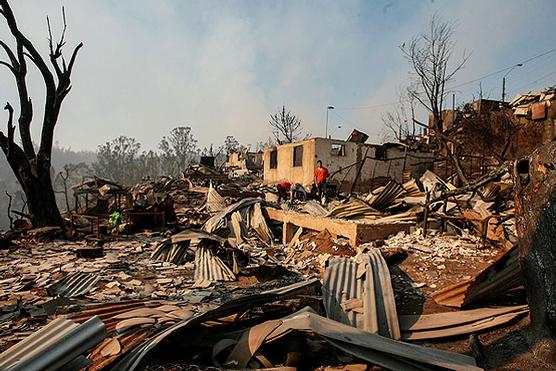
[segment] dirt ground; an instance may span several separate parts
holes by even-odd
[[[436,304],[431,295],[437,289],[466,279],[480,271],[490,264],[492,260],[483,256],[466,257],[465,260],[456,256],[442,261],[443,269],[438,270],[432,262],[424,260],[424,253],[415,251],[407,256],[403,261],[390,267],[397,306],[399,314],[428,314],[455,311],[455,309]],[[416,343],[429,347],[471,355],[477,359],[478,365],[486,369],[503,370],[556,370],[556,358],[552,363],[546,361],[546,357],[537,355],[529,348],[527,336],[527,327],[530,322],[529,316],[525,316],[503,326],[481,332],[475,337],[465,336]],[[520,288],[492,300],[475,303],[470,309],[488,306],[511,305],[527,304],[524,289]],[[491,253],[495,255],[502,252],[493,247]]]

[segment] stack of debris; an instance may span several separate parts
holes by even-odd
[[[208,214],[199,210],[199,207],[203,204],[206,193],[206,189],[194,187],[190,181],[184,178],[163,177],[136,185],[130,189],[133,201],[133,208],[129,211],[138,218],[151,220],[154,224],[154,219],[159,216],[164,218],[164,224],[178,221],[183,225],[191,227],[199,226],[208,218]]]
[[[514,294],[522,284],[516,245],[511,179],[505,174],[479,186],[458,189],[429,171],[419,179],[400,184],[392,181],[368,193],[334,200],[325,206],[314,200],[289,202],[285,207],[263,200],[258,184],[247,188],[243,183],[221,180],[213,169],[208,177],[202,167],[189,170],[204,181],[193,182],[183,178],[162,178],[137,185],[130,190],[133,205],[144,213],[173,211],[177,217],[174,234],[146,232],[105,242],[98,255],[88,256],[78,253],[87,243],[57,240],[31,243],[23,237],[13,241],[20,249],[0,250],[0,299],[6,305],[0,308],[0,368],[14,369],[51,364],[58,368],[98,370],[105,369],[132,370],[163,362],[221,368],[319,368],[370,364],[389,369],[478,369],[473,357],[439,349],[443,344],[431,342],[415,344],[409,342],[451,338],[476,333],[522,319],[529,313],[522,296]],[[42,343],[49,353],[29,346]],[[505,304],[492,309],[485,304]],[[464,311],[458,309],[472,305],[476,308]],[[470,351],[466,348],[456,348],[461,354]]]

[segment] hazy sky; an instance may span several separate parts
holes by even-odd
[[[60,145],[77,149],[95,149],[98,144],[120,135],[134,136],[146,148],[155,148],[160,138],[175,126],[189,125],[202,146],[221,144],[226,135],[233,135],[242,143],[254,143],[269,137],[268,116],[283,104],[301,118],[307,131],[318,136],[324,135],[325,109],[328,104],[337,107],[330,115],[330,127],[342,126],[333,136],[343,138],[354,128],[368,132],[374,142],[382,139],[381,113],[392,108],[397,99],[396,94],[408,80],[408,65],[397,47],[425,28],[432,14],[437,11],[444,19],[456,22],[457,59],[465,49],[472,57],[452,85],[458,85],[513,65],[556,47],[556,8],[554,0],[490,0],[450,1],[446,0],[326,1],[297,1],[77,0],[18,0],[12,2],[20,27],[46,54],[47,44],[45,15],[49,15],[56,30],[61,25],[60,6],[65,5],[69,24],[66,53],[80,40],[85,43],[75,67],[72,90],[65,102],[56,132],[56,139]],[[511,99],[517,92],[537,90],[556,83],[556,53],[551,53],[513,70],[508,77],[508,92]],[[15,86],[9,73],[5,69],[0,75],[0,100],[17,103]],[[500,98],[503,72],[482,80],[483,94],[496,99]],[[457,87],[457,102],[468,101],[478,90],[478,81]],[[35,107],[42,105],[42,85],[34,71],[30,76]],[[2,24],[0,35],[1,40],[12,40]],[[6,116],[2,111],[0,118],[3,128]]]

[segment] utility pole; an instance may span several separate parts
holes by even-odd
[[[325,134],[325,138],[328,138],[328,126],[329,114],[329,110],[334,109],[334,106],[332,106],[328,105],[326,111],[326,123]]]
[[[504,104],[505,100],[505,85],[506,79],[507,78],[503,77],[502,82],[502,101]]]
[[[523,66],[523,64],[522,63],[518,63],[510,68],[507,73],[503,76],[502,83],[502,103],[506,102],[505,101],[506,91],[506,78],[509,74],[514,68]]]

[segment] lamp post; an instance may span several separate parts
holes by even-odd
[[[509,73],[513,71],[514,68],[523,66],[523,64],[522,63],[518,63],[510,68],[508,72],[503,76],[502,85],[502,100],[503,104],[505,102],[506,88],[506,78],[509,74]]]
[[[334,106],[329,106],[331,105],[327,106],[326,115],[326,121],[325,138],[329,137],[328,136],[328,122],[329,114],[329,110],[334,109]]]

